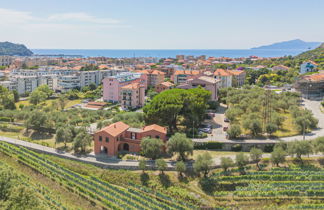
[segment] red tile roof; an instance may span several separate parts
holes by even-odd
[[[115,123],[114,123],[106,127],[105,127],[99,131],[103,131],[109,134],[114,137],[118,136],[119,135],[128,129],[129,127],[128,125],[120,121]]]
[[[215,76],[232,76],[232,74],[230,72],[223,69],[216,69],[216,71],[214,73]]]
[[[154,130],[159,132],[167,134],[165,133],[167,133],[167,129],[164,127],[160,126],[156,124],[151,124],[153,125],[145,126],[143,129],[144,132]]]

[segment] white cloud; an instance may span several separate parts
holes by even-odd
[[[121,25],[119,20],[117,20],[110,18],[101,18],[93,16],[83,12],[71,13],[65,13],[53,14],[46,17],[39,17],[33,16],[30,12],[20,11],[13,10],[0,8],[0,25],[24,24],[26,24],[25,26],[31,25],[35,26],[36,25],[44,25],[49,26],[53,25],[56,29],[58,25],[64,26],[65,25],[71,26],[72,25],[82,25],[86,26],[86,25],[109,26],[114,26]],[[16,25],[17,27],[20,25]]]
[[[69,21],[86,23],[101,24],[116,24],[120,22],[120,21],[114,19],[108,18],[100,18],[93,16],[90,15],[86,13],[81,12],[79,13],[67,13],[55,14],[48,17],[48,20],[51,21]]]
[[[28,12],[18,11],[7,9],[0,8],[0,25],[6,25],[13,24],[26,23],[33,20],[35,18]]]
[[[118,20],[105,17],[98,17],[82,12],[70,13],[50,14],[46,16],[37,16],[33,13],[8,9],[0,8],[0,41],[8,41],[27,44],[26,45],[31,48],[102,48],[103,44],[103,40],[107,43],[114,43],[114,39],[111,38],[119,31],[127,30],[131,27]]]

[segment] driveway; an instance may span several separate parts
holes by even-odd
[[[204,142],[211,141],[226,142],[231,143],[229,142],[248,143],[254,143],[277,142],[281,140],[284,141],[289,141],[302,140],[304,135],[299,135],[295,136],[272,139],[264,138],[260,139],[256,138],[252,139],[234,140],[230,140],[226,139],[225,133],[222,129],[222,126],[228,126],[228,124],[224,122],[224,113],[226,109],[226,105],[221,105],[219,110],[216,114],[215,119],[207,121],[215,126],[212,135],[208,135],[208,137],[203,139],[193,139],[194,142]],[[309,133],[306,134],[305,137],[306,140],[310,140],[319,137],[324,136],[324,113],[320,110],[321,101],[314,101],[306,99],[303,99],[302,105],[309,110],[311,110],[315,118],[319,120],[318,124],[318,128]]]

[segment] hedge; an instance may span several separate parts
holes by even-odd
[[[222,149],[223,147],[223,143],[212,141],[208,141],[210,142],[195,142],[194,145],[194,149]]]

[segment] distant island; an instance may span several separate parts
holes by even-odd
[[[321,44],[321,42],[306,42],[302,40],[298,39],[293,40],[287,41],[275,43],[270,45],[268,45],[252,48],[251,49],[270,50],[276,50],[281,49],[290,50],[288,49],[294,50],[298,49],[309,50],[314,49],[320,46]]]
[[[29,56],[33,55],[33,52],[26,47],[25,45],[21,44],[16,44],[9,42],[0,42],[0,57],[1,55],[16,56]]]

